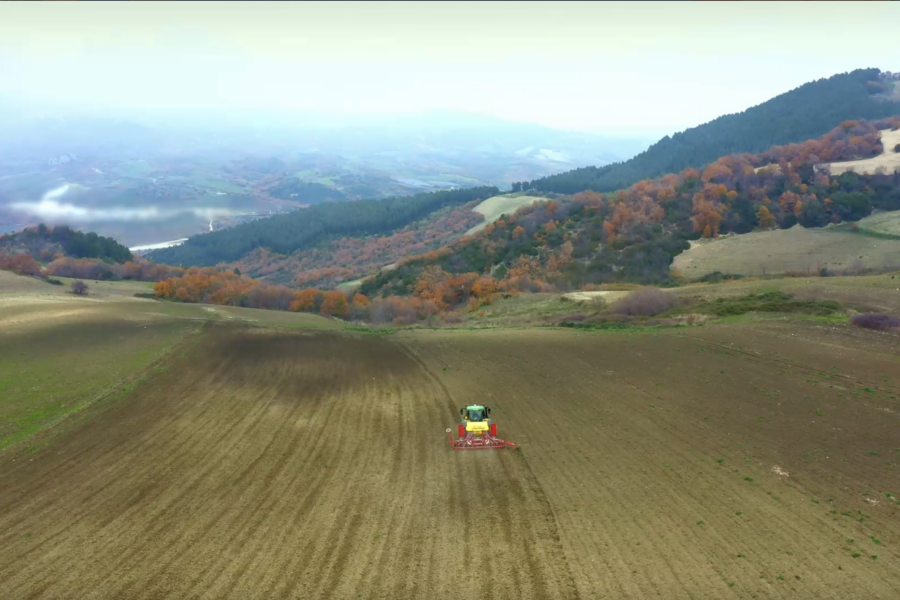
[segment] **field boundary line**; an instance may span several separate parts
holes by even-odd
[[[160,356],[132,375],[107,386],[73,410],[66,413],[50,424],[31,435],[0,449],[0,458],[6,454],[14,454],[14,449],[20,450],[24,447],[30,447],[30,442],[41,441],[50,436],[57,428],[91,408],[100,404],[129,386],[136,386],[150,375],[153,371],[171,358],[175,352],[185,346],[189,347],[197,342],[204,332],[203,330],[209,321],[207,320],[197,329],[188,331],[183,339],[177,342],[163,352]],[[129,395],[135,390],[131,387],[124,396]]]

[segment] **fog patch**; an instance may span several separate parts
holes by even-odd
[[[210,221],[218,217],[236,215],[231,209],[217,207],[198,207],[187,209],[161,209],[155,206],[145,206],[137,208],[117,206],[99,208],[59,201],[62,197],[73,191],[87,189],[80,185],[67,183],[50,190],[43,195],[40,201],[26,201],[14,202],[9,205],[10,209],[48,221],[103,222],[157,221],[185,214],[190,214]]]

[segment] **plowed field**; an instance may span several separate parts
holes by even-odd
[[[583,333],[563,331],[405,332],[388,338],[327,332],[276,332],[223,323],[208,326],[199,343],[173,355],[126,398],[111,404],[37,453],[0,454],[0,599],[96,599],[468,598],[884,598],[900,598],[900,505],[898,359],[894,338],[807,325],[736,327],[716,326],[655,334]],[[521,451],[452,452],[443,430],[454,425],[458,407],[475,400],[491,405],[502,436],[520,444]]]

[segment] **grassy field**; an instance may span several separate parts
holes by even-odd
[[[900,273],[879,275],[831,277],[784,277],[750,278],[714,284],[697,283],[671,289],[667,291],[685,301],[703,303],[720,298],[783,292],[800,301],[812,300],[837,302],[847,311],[888,313],[900,315]],[[599,317],[609,306],[629,293],[627,289],[640,286],[613,285],[611,291],[533,294],[525,294],[499,299],[474,311],[461,313],[461,322],[455,326],[467,328],[527,327],[553,324],[576,317]],[[698,312],[688,307],[680,307],[673,313],[681,314]],[[843,311],[840,316],[832,318],[842,322],[848,320]]]
[[[781,291],[802,299],[834,300],[840,303],[846,308],[863,312],[883,312],[900,314],[900,273],[880,275],[844,277],[788,277],[784,278],[739,280],[715,284],[695,284],[673,289],[674,294],[684,297],[698,297],[704,299]]]
[[[468,230],[465,235],[471,235],[481,230],[489,224],[494,222],[500,218],[503,214],[510,215],[520,208],[538,202],[546,202],[547,198],[523,195],[500,195],[485,200],[476,206],[473,210],[485,216],[484,221]]]
[[[126,392],[147,367],[163,356],[187,336],[197,332],[197,324],[187,320],[135,319],[70,310],[60,315],[60,322],[50,327],[40,327],[34,321],[20,318],[12,325],[0,320],[0,394],[0,449],[23,440],[58,423],[64,418],[97,402]],[[38,317],[43,321],[50,307],[42,306]]]
[[[787,230],[759,231],[741,235],[732,235],[713,240],[702,240],[693,244],[692,248],[675,257],[673,267],[691,280],[715,271],[753,276],[773,275],[788,272],[816,273],[823,268],[838,272],[849,268],[900,269],[900,239],[885,239],[866,235],[862,232],[827,229],[808,229],[797,226]]]
[[[313,315],[228,307],[191,305],[134,298],[134,293],[148,293],[153,285],[145,282],[89,282],[90,290],[85,298],[69,292],[70,279],[61,278],[65,285],[56,286],[0,270],[0,449],[28,438],[38,432],[54,426],[66,417],[98,401],[130,389],[131,382],[142,375],[144,370],[199,330],[204,323],[219,321],[250,324],[277,329],[343,329],[345,324]]]
[[[857,224],[858,228],[866,232],[871,232],[884,235],[900,236],[900,211],[889,211],[871,215],[861,220]]]
[[[890,174],[900,168],[900,153],[895,152],[894,148],[900,143],[900,130],[881,130],[881,139],[884,149],[883,153],[873,158],[843,162],[829,163],[830,172],[835,175],[850,171],[861,173],[874,174],[879,168]]]

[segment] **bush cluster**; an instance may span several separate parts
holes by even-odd
[[[868,329],[883,331],[887,331],[895,329],[900,329],[900,318],[891,315],[881,314],[867,313],[856,315],[851,319],[851,323],[856,326]]]

